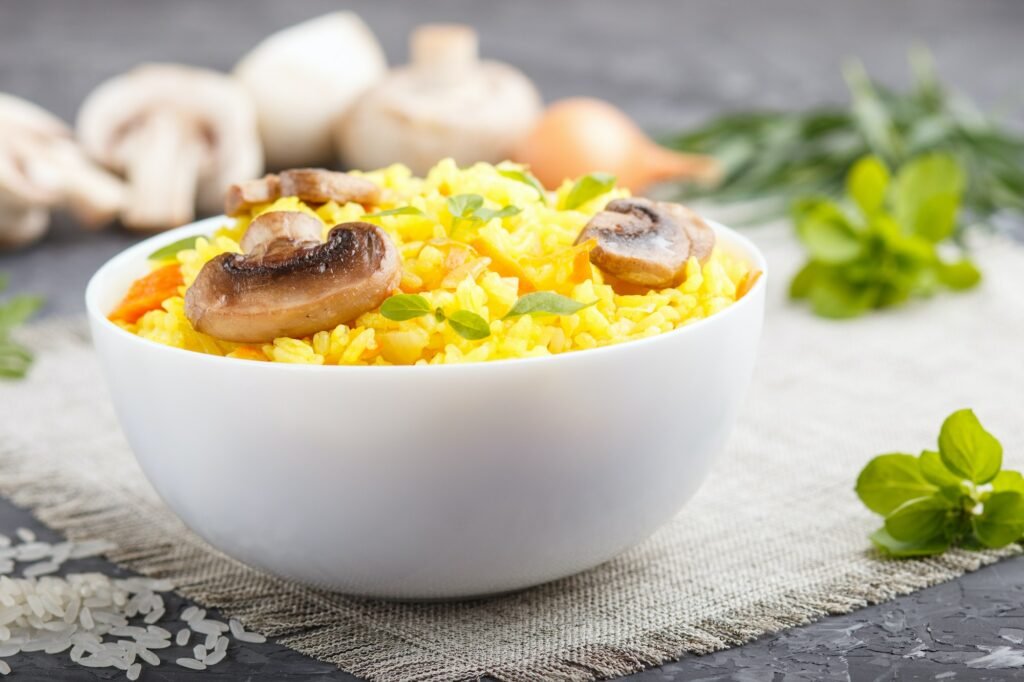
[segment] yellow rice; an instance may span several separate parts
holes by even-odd
[[[194,330],[184,314],[183,294],[206,262],[223,252],[240,252],[239,241],[252,217],[268,210],[304,210],[324,221],[324,235],[338,223],[364,219],[362,205],[329,203],[314,209],[291,196],[254,208],[252,215],[226,221],[224,227],[177,254],[185,284],[179,295],[164,300],[161,309],[148,312],[134,324],[118,323],[128,330],[154,342],[199,352],[253,360],[323,365],[447,364],[542,356],[604,346],[667,332],[720,311],[737,300],[737,290],[750,274],[749,264],[717,247],[703,267],[693,258],[688,264],[686,281],[677,288],[650,291],[640,295],[619,295],[603,281],[601,272],[584,261],[585,278],[572,268],[581,247],[572,246],[583,225],[612,198],[628,196],[627,190],[617,188],[586,203],[577,210],[559,210],[574,183],[568,181],[544,203],[533,187],[498,174],[499,169],[520,168],[512,164],[478,164],[461,170],[449,159],[436,165],[425,178],[416,178],[402,165],[363,174],[382,188],[382,203],[374,211],[406,206],[418,207],[425,215],[395,215],[368,219],[382,227],[396,242],[403,260],[402,291],[419,294],[449,315],[459,310],[473,311],[489,322],[491,335],[483,340],[467,340],[432,315],[401,322],[390,321],[374,310],[350,323],[303,338],[280,338],[264,345],[244,345],[219,340]],[[519,296],[520,282],[509,274],[510,263],[519,266],[538,290],[558,292],[582,303],[597,303],[572,315],[524,316],[502,320]],[[511,204],[522,209],[518,214],[485,222],[459,221],[454,230],[445,200],[457,194],[480,194],[488,207],[498,209]],[[470,244],[486,245],[487,256]]]

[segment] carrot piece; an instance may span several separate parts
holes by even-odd
[[[573,282],[581,283],[592,277],[592,272],[590,260],[590,250],[595,247],[597,243],[597,239],[590,239],[576,246],[575,245],[576,252],[573,258],[573,266],[570,278]]]
[[[492,268],[500,275],[504,277],[514,277],[518,279],[518,293],[523,294],[536,291],[537,287],[525,270],[520,264],[505,254],[486,238],[478,237],[472,241],[471,245],[480,255],[490,258]]]
[[[736,292],[736,299],[737,301],[744,297],[753,287],[759,279],[763,273],[759,270],[754,270],[750,272],[738,286]]]
[[[158,309],[165,300],[178,294],[178,289],[184,283],[179,264],[175,263],[157,269],[145,276],[135,281],[118,307],[108,316],[111,321],[123,321],[129,323],[135,323],[142,315],[151,310]]]

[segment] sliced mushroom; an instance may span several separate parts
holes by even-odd
[[[228,189],[224,212],[231,216],[240,215],[253,206],[284,197],[295,196],[307,203],[318,204],[334,201],[339,204],[357,202],[368,208],[380,201],[380,189],[376,184],[363,178],[345,173],[321,169],[303,168],[284,171],[277,175],[270,174],[261,179],[237,184]]]
[[[242,343],[268,342],[279,337],[302,337],[346,323],[379,306],[398,285],[402,273],[397,249],[390,237],[377,226],[361,222],[344,223],[333,228],[323,244],[318,239],[321,224],[317,219],[300,212],[272,212],[256,217],[243,239],[246,254],[222,254],[207,263],[185,295],[185,314],[196,329],[219,339]]]
[[[192,220],[197,206],[203,211],[215,211],[229,185],[257,176],[262,170],[263,160],[254,107],[243,89],[231,77],[211,71],[172,64],[144,65],[101,84],[85,101],[79,113],[77,128],[82,144],[94,159],[111,169],[125,175],[131,188],[121,221],[130,228],[142,230],[162,230]]]
[[[581,232],[576,244],[594,238],[598,243],[590,252],[590,261],[603,271],[627,283],[653,288],[666,288],[678,286],[686,279],[686,265],[691,255],[703,264],[710,256],[715,244],[715,233],[696,213],[679,204],[652,201],[644,198],[627,198],[610,201],[603,211],[594,216]]]
[[[99,226],[108,222],[117,214],[124,196],[124,185],[115,177],[90,162],[72,138],[70,129],[61,121],[46,111],[24,100],[0,93],[0,245],[15,246],[29,242],[43,235],[49,220],[48,210],[58,206],[68,206],[80,222],[88,226]]]

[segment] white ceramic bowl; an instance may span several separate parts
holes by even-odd
[[[146,475],[169,506],[207,542],[239,560],[289,578],[350,593],[404,599],[468,597],[510,591],[562,577],[602,563],[639,542],[676,514],[697,489],[728,437],[752,373],[762,322],[767,278],[762,277],[742,300],[706,320],[648,339],[552,357],[465,365],[412,367],[322,367],[240,361],[166,347],[128,333],[105,319],[133,280],[147,272],[146,256],[157,248],[190,235],[211,233],[225,218],[213,218],[153,237],[112,258],[89,281],[86,300],[93,336],[122,427]],[[717,224],[719,243],[766,271],[765,261],[752,242]]]

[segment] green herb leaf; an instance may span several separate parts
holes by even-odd
[[[200,238],[198,236],[184,238],[171,243],[155,251],[148,256],[148,260],[155,261],[171,260],[175,258],[180,251],[194,248],[196,241]]]
[[[981,278],[981,273],[971,261],[965,259],[954,263],[940,263],[938,269],[938,277],[941,282],[953,290],[964,290],[972,288],[980,282]]]
[[[809,250],[811,258],[823,263],[842,263],[850,261],[862,253],[863,247],[860,236],[839,208],[828,200],[809,200],[799,204],[795,210],[795,217],[798,236]]]
[[[423,296],[416,294],[399,294],[390,297],[381,304],[380,312],[385,318],[395,321],[404,321],[420,317],[432,313],[431,304]]]
[[[793,278],[790,284],[789,294],[792,299],[803,299],[809,296],[821,274],[822,266],[814,261],[808,261],[797,273]]]
[[[9,331],[25,322],[40,309],[44,302],[42,297],[22,294],[13,296],[0,305],[0,338],[6,338]]]
[[[1019,472],[1007,470],[999,473],[992,481],[993,492],[1010,491],[1014,491],[1024,495],[1024,477]]]
[[[526,294],[518,299],[510,311],[506,314],[505,318],[509,318],[524,315],[566,315],[573,314],[590,306],[595,305],[596,301],[589,303],[580,303],[568,297],[552,292],[539,291]]]
[[[522,209],[513,205],[508,205],[500,209],[492,209],[485,207],[478,208],[473,213],[474,218],[484,221],[488,221],[495,218],[504,218],[519,214]]]
[[[471,217],[474,212],[483,206],[484,200],[482,196],[478,194],[459,194],[448,198],[446,204],[449,213],[455,219]]]
[[[610,191],[615,187],[616,176],[606,173],[593,173],[582,177],[575,184],[565,199],[562,208],[566,210],[575,210],[593,199]]]
[[[903,558],[929,556],[940,554],[949,548],[949,541],[941,536],[925,542],[919,542],[896,540],[883,526],[869,536],[873,544],[886,555],[896,558]]]
[[[537,178],[527,171],[518,169],[503,169],[499,168],[498,171],[501,176],[520,182],[529,186],[536,190],[542,203],[547,204],[547,194],[544,188]]]
[[[918,458],[908,454],[893,453],[878,456],[872,459],[859,475],[856,485],[856,492],[866,507],[879,514],[886,515],[910,500],[931,496],[938,488],[923,477]]]
[[[954,474],[947,469],[943,462],[939,453],[935,451],[926,450],[922,452],[919,458],[920,470],[923,476],[927,481],[940,488],[959,488],[964,479]]]
[[[946,527],[951,505],[948,500],[940,496],[929,496],[906,501],[885,517],[885,529],[895,539],[906,542],[921,543],[929,543],[942,535]]]
[[[363,218],[376,218],[390,216],[408,215],[423,216],[425,215],[423,211],[413,206],[404,206],[364,215]]]
[[[885,202],[890,176],[887,166],[878,158],[874,156],[868,156],[859,160],[853,167],[847,177],[846,183],[847,193],[855,202],[865,216],[870,216],[881,210]]]
[[[999,548],[1016,541],[1024,534],[1024,496],[1015,491],[993,492],[984,503],[981,515],[971,519],[975,538],[985,546],[991,548]]]
[[[872,303],[870,290],[848,282],[832,273],[819,277],[812,288],[809,295],[813,311],[819,316],[834,319],[846,319],[859,316],[871,309]]]
[[[924,236],[934,242],[940,242],[953,234],[964,185],[964,174],[956,160],[951,155],[934,153],[922,156],[912,160],[901,168],[896,178],[894,188],[894,207],[897,220],[909,231]]]
[[[470,311],[464,310],[460,310],[448,316],[448,322],[454,331],[464,338],[471,340],[479,340],[488,337],[490,333],[489,323],[480,316]]]
[[[984,429],[972,410],[964,409],[953,413],[944,421],[939,437],[939,451],[943,462],[949,471],[978,484],[988,483],[996,476],[1002,465],[1002,447],[998,440]]]

